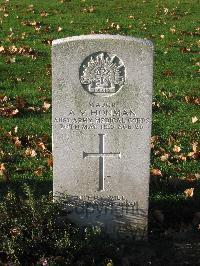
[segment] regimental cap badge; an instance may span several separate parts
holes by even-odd
[[[115,55],[110,56],[107,52],[97,52],[87,57],[83,62],[80,68],[80,72],[79,73],[80,77],[80,81],[84,89],[90,93],[94,95],[105,97],[111,96],[120,90],[124,84],[125,80],[125,67],[122,61]]]

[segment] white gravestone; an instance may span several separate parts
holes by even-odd
[[[54,169],[53,173],[54,185],[54,195],[61,198],[68,194],[67,207],[69,214],[69,219],[82,225],[100,226],[108,233],[112,235],[133,235],[137,237],[146,236],[148,220],[149,173],[152,100],[153,52],[152,42],[130,37],[106,35],[88,35],[84,36],[71,37],[53,41],[52,54],[53,80],[53,147]]]

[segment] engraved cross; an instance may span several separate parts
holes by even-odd
[[[105,134],[98,134],[99,136],[99,152],[95,153],[87,153],[83,151],[83,159],[87,157],[99,157],[99,189],[100,191],[104,190],[104,158],[107,157],[116,157],[121,158],[121,153],[119,152],[104,152],[104,140]]]

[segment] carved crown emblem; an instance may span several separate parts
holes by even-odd
[[[116,55],[110,56],[105,52],[98,52],[87,57],[83,62],[80,68],[80,81],[84,89],[93,94],[98,96],[107,97],[112,95],[118,91],[123,85],[125,81],[125,68],[123,63]]]

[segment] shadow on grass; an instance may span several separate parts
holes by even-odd
[[[30,179],[22,180],[16,179],[9,182],[1,181],[0,182],[0,200],[9,192],[7,191],[11,191],[19,195],[25,196],[24,195],[24,186],[27,185],[29,186],[33,194],[36,199],[40,199],[43,195],[48,195],[50,191],[51,192],[53,187],[53,183],[52,180],[44,180],[34,179]]]

